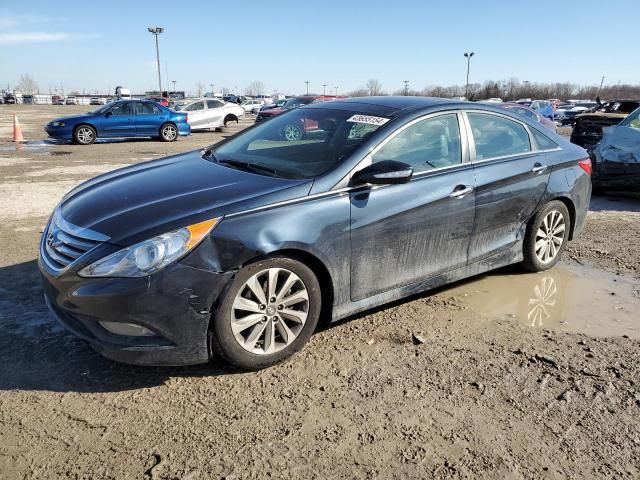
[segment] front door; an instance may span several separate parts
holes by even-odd
[[[131,104],[133,102],[120,102],[115,104],[112,108],[105,113],[101,123],[102,131],[98,132],[98,136],[109,137],[128,137],[135,136],[135,128],[134,113]]]
[[[505,116],[476,112],[468,112],[467,116],[471,132],[470,139],[471,157],[477,182],[476,199],[476,218],[469,249],[469,261],[474,262],[498,253],[511,247],[524,233],[524,228],[544,195],[550,175],[550,169],[545,160],[545,154],[535,150],[526,128],[523,124]]]
[[[351,192],[351,299],[355,301],[402,286],[417,282],[466,265],[469,240],[473,226],[475,206],[474,177],[472,167],[463,154],[459,122],[460,116],[454,112],[419,119],[400,129],[385,143],[373,152],[371,161],[394,160],[410,164],[414,169],[414,176],[408,184],[382,186]]]
[[[188,122],[192,129],[204,129],[208,128],[208,121],[204,101],[200,100],[202,101],[197,101],[187,106],[184,111],[188,113]]]
[[[224,122],[224,118],[225,111],[223,103],[217,100],[207,100],[206,103],[207,121],[208,119],[207,126],[210,128],[216,128],[222,126]]]

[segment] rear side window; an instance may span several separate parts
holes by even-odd
[[[467,113],[472,132],[476,150],[476,159],[480,160],[498,157],[521,154],[532,151],[529,136],[526,130],[521,124],[506,118],[491,114],[477,113]]]
[[[538,131],[534,128],[531,128],[532,135],[537,145],[539,150],[544,150],[553,149],[559,146],[545,135]]]
[[[207,100],[207,108],[210,109],[220,108],[222,105],[222,103],[218,101],[214,100]]]

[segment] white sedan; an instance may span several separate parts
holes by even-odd
[[[243,108],[233,103],[225,102],[219,99],[203,98],[184,101],[174,107],[174,110],[188,112],[188,122],[193,130],[200,130],[225,127],[232,122],[238,123],[239,118],[243,116],[245,112]]]

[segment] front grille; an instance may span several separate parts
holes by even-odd
[[[108,240],[108,237],[88,229],[84,229],[65,221],[58,211],[53,215],[43,240],[41,250],[41,255],[44,261],[52,268],[57,271],[61,271],[72,263],[104,241]]]

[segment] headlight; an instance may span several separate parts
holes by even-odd
[[[78,274],[83,277],[127,277],[131,278],[142,277],[155,273],[183,256],[199,244],[202,240],[215,226],[222,218],[216,218],[188,226],[172,232],[166,233],[123,249],[95,262],[81,270]]]
[[[57,127],[61,127],[65,126],[65,123],[63,122],[55,121],[51,123],[52,126]]]

